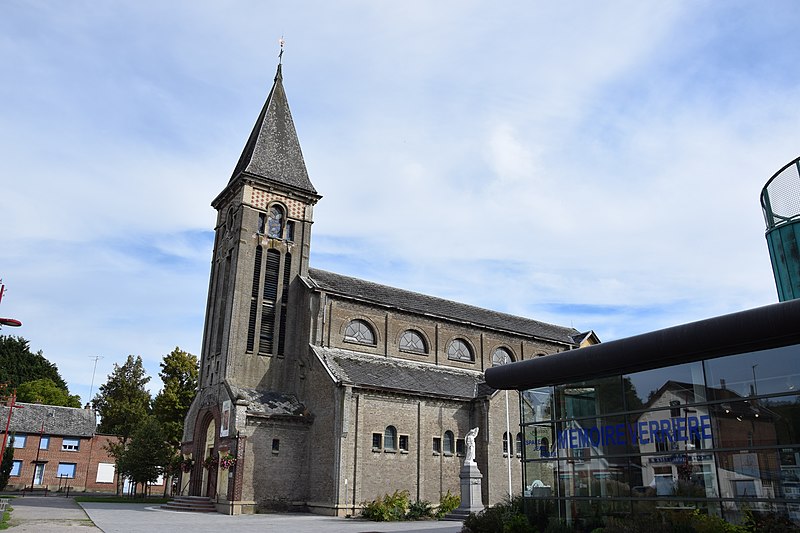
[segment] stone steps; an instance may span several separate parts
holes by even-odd
[[[174,498],[165,504],[161,505],[161,508],[174,511],[193,512],[205,513],[216,512],[216,505],[212,502],[210,498],[195,496],[179,496]]]

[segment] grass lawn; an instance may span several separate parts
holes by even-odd
[[[8,523],[10,519],[11,511],[14,509],[10,505],[10,500],[6,510],[2,513],[2,517],[0,517],[0,530],[4,530],[10,527]],[[9,499],[9,500],[13,499],[13,496],[3,496],[4,499]]]

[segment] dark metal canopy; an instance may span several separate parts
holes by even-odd
[[[738,353],[774,348],[800,343],[800,299],[784,302],[682,325],[605,343],[487,369],[485,375],[487,384],[495,388],[523,390],[538,387],[555,385],[605,376],[641,371]]]

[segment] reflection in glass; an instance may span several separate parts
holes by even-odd
[[[597,415],[615,412],[622,412],[624,408],[621,393],[622,389],[621,380],[619,376],[598,379],[555,387],[555,394],[556,414],[558,419],[591,417]]]
[[[786,347],[708,360],[705,362],[706,376],[709,387],[713,387],[717,390],[726,390],[731,391],[741,396],[752,396],[797,391],[800,384],[800,369],[796,362],[800,356],[800,346],[795,345]]]
[[[552,387],[526,390],[521,393],[522,411],[522,419],[523,423],[543,422],[552,420]]]
[[[662,388],[667,387],[674,389],[679,388],[684,389],[681,399],[683,403],[692,403],[705,401],[703,371],[701,361],[635,373],[624,376],[627,410],[637,410],[650,405],[653,399],[661,394]]]

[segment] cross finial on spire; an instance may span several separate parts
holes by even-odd
[[[278,42],[279,42],[280,47],[279,58],[279,64],[282,64],[282,56],[284,52],[284,49],[285,41],[282,35],[281,37]]]

